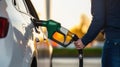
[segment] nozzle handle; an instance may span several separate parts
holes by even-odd
[[[83,67],[83,49],[79,49],[78,51],[79,55],[78,54],[79,62],[79,67]],[[79,39],[77,35],[74,35],[73,38],[74,41],[77,41]]]
[[[80,38],[78,36],[74,34],[73,39],[73,41],[76,41]]]

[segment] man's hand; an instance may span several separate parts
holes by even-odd
[[[74,42],[76,49],[82,49],[86,46],[82,43],[81,39],[78,39],[78,40]]]

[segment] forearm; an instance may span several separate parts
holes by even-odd
[[[101,30],[103,27],[104,29],[105,21],[105,11],[104,0],[92,0],[91,3],[91,13],[93,17],[91,23],[91,24],[86,34],[83,36],[82,41],[84,45],[86,45],[90,42],[93,41]]]

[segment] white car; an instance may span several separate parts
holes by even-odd
[[[0,67],[48,67],[52,66],[51,57],[52,59],[52,46],[51,46],[47,37],[47,30],[46,32],[45,28],[38,26],[40,27],[35,27],[34,24],[34,22],[32,22],[32,18],[40,19],[38,17],[38,13],[37,15],[36,10],[34,7],[34,4],[30,1],[35,1],[33,0],[0,0]]]

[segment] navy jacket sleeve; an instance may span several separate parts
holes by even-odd
[[[105,19],[104,21],[105,17],[104,19],[105,15],[105,9],[104,0],[91,0],[91,8],[92,20],[89,28],[87,32],[82,38],[83,39],[81,39],[84,45],[86,45],[90,42],[95,39],[98,34],[104,26],[104,23]]]

